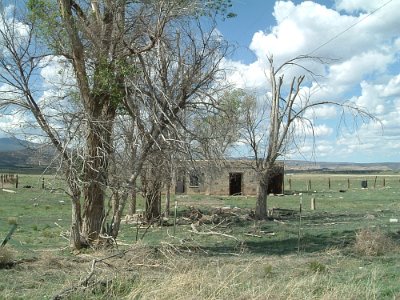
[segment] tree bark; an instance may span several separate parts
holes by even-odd
[[[108,183],[109,160],[112,150],[112,143],[111,139],[113,122],[115,115],[115,110],[107,97],[104,99],[93,99],[92,106],[90,113],[91,122],[88,124],[89,130],[86,143],[87,151],[85,159],[83,196],[84,195],[83,217],[82,228],[82,236],[90,242],[97,239],[102,229],[102,224],[105,213],[104,201],[105,197],[105,189]]]
[[[147,222],[153,222],[154,220],[158,220],[161,216],[161,195],[162,181],[160,177],[160,171],[157,165],[149,165],[146,169],[142,174],[142,178],[143,192],[145,200],[145,217]]]
[[[116,239],[118,235],[121,221],[122,214],[126,201],[128,197],[128,193],[124,192],[122,192],[122,194],[118,192],[116,192],[113,196],[112,202],[113,208],[112,228],[111,233],[112,238]]]
[[[70,243],[70,248],[75,249],[79,250],[82,245],[80,228],[81,230],[81,212],[80,199],[80,195],[76,197],[74,196],[72,199],[72,213],[71,228]]]
[[[152,191],[146,195],[146,221],[151,222],[158,220],[161,216],[161,193],[158,189],[154,189],[156,190]]]
[[[130,198],[128,214],[131,215],[135,214],[136,212],[137,198],[136,183],[134,183],[132,187],[131,194],[131,198]]]
[[[171,189],[171,182],[169,181],[167,185],[166,197],[165,212],[165,216],[168,217],[170,213],[170,205]]]
[[[255,219],[262,220],[267,218],[267,198],[268,194],[269,178],[269,171],[268,169],[264,171],[263,171],[261,175],[261,177],[259,181],[259,188],[257,196],[255,215]]]

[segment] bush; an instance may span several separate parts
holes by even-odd
[[[5,268],[11,266],[14,262],[14,254],[9,248],[5,247],[0,247],[0,268]]]
[[[322,263],[318,261],[311,261],[308,266],[310,271],[317,273],[325,272],[326,270],[326,266]]]
[[[367,256],[379,256],[391,251],[394,249],[395,245],[391,238],[384,233],[378,229],[373,230],[371,229],[362,229],[356,233],[356,238],[354,246],[355,252],[360,255]]]

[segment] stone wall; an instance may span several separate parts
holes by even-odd
[[[252,167],[252,161],[235,160],[221,162],[218,166],[217,164],[205,161],[196,161],[194,167],[190,170],[185,172],[181,172],[180,178],[181,182],[180,185],[185,187],[183,190],[177,191],[177,193],[192,194],[219,195],[244,195],[248,196],[257,194],[258,186],[257,174]],[[271,188],[270,192],[275,193],[283,193],[283,163],[279,163],[278,172],[277,170],[278,177],[275,178],[275,182],[270,184]]]

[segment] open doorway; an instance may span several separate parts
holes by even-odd
[[[186,192],[185,189],[185,181],[184,177],[179,177],[176,181],[175,193],[178,194],[184,194]]]
[[[242,173],[229,173],[229,195],[241,195],[242,193]]]

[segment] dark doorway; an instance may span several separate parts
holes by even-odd
[[[185,182],[184,178],[178,178],[176,182],[176,186],[175,191],[176,194],[184,194],[185,192]]]
[[[242,193],[242,173],[230,173],[229,176],[229,195],[241,195]]]
[[[284,177],[283,179],[283,174],[276,174],[272,176],[271,176],[269,180],[268,189],[268,194],[283,194],[283,183]]]

